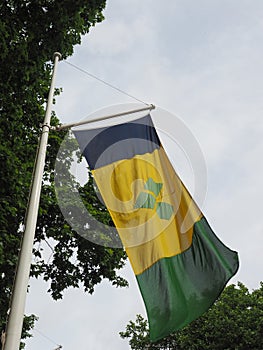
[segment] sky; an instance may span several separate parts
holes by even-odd
[[[173,137],[167,140],[167,153],[171,156],[173,164],[188,188],[200,195],[198,204],[219,238],[228,246],[239,253],[240,269],[230,283],[242,282],[251,289],[259,288],[263,267],[262,255],[263,235],[263,223],[261,210],[263,167],[262,163],[263,145],[263,125],[262,121],[263,105],[262,61],[263,51],[263,2],[259,0],[167,0],[163,2],[152,0],[108,0],[103,23],[96,25],[76,48],[74,54],[68,61],[143,101],[158,106],[153,115],[161,135],[169,134]],[[27,341],[27,350],[53,350],[60,343],[65,350],[98,350],[107,349],[122,350],[129,349],[128,342],[119,337],[118,332],[124,330],[127,323],[139,313],[145,316],[144,306],[128,261],[121,273],[129,282],[129,288],[117,289],[105,281],[96,287],[94,295],[87,295],[81,290],[66,290],[63,300],[54,302],[47,292],[48,286],[45,282],[32,280],[27,300],[26,312],[36,314],[39,318],[33,338]],[[63,123],[78,121],[101,109],[114,105],[124,104],[126,108],[137,101],[88,76],[64,62],[59,62],[56,85],[64,89],[53,108]],[[197,148],[192,154],[187,147],[189,143]],[[159,111],[167,111],[165,116],[158,116]],[[188,137],[184,139],[181,132],[186,130]]]

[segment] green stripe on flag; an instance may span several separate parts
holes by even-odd
[[[224,288],[227,282],[236,272],[238,268],[238,260],[237,253],[226,247],[215,235],[204,217],[201,220],[195,223],[194,228],[193,241],[191,247],[182,253],[170,258],[162,258],[141,274],[136,276],[146,306],[150,328],[150,340],[156,341],[170,334],[183,327],[204,313],[213,303],[218,297]]]

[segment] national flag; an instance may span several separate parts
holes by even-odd
[[[73,130],[74,134],[87,161],[106,206],[120,235],[134,272],[146,307],[150,330],[150,340],[156,341],[180,329],[204,313],[211,306],[221,293],[229,279],[235,274],[238,268],[238,254],[225,246],[217,237],[173,168],[160,141],[150,115],[132,121],[112,126],[86,130]]]

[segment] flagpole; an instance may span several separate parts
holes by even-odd
[[[55,84],[55,79],[58,61],[61,59],[61,54],[57,52],[54,55],[54,65],[50,89],[46,109],[44,121],[42,128],[35,167],[33,177],[32,188],[29,197],[28,209],[25,221],[25,231],[24,231],[17,269],[12,296],[10,312],[8,319],[4,348],[4,350],[19,350],[22,330],[25,306],[27,290],[28,286],[32,256],[32,252],[37,221],[38,212],[40,197],[42,180],[44,169],[49,130],[50,129],[51,109],[54,94]]]
[[[52,130],[60,131],[66,129],[73,128],[71,127],[79,126],[105,120],[113,118],[131,114],[138,113],[143,111],[155,109],[155,105],[151,104],[144,107],[140,108],[122,112],[112,114],[88,120],[83,120],[79,122],[72,123],[59,125],[55,127],[52,127]]]

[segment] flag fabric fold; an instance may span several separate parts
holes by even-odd
[[[83,130],[74,130],[73,132],[87,161],[100,192],[121,238],[135,274],[146,307],[150,330],[150,339],[155,342],[183,327],[204,313],[216,300],[229,280],[238,270],[238,254],[225,246],[216,236],[198,207],[173,168],[162,146],[150,116],[148,115],[130,122],[102,128]]]

